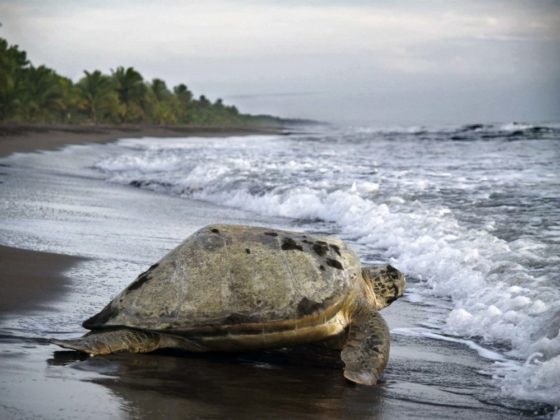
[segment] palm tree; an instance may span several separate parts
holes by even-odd
[[[192,102],[193,96],[192,92],[189,90],[185,84],[179,84],[173,88],[174,95],[177,101],[177,109],[176,113],[178,117],[178,120],[182,123],[188,123],[192,122],[192,116],[191,112],[193,104]]]
[[[102,74],[98,69],[92,72],[84,71],[85,75],[77,84],[80,96],[82,108],[88,112],[89,116],[93,123],[97,123],[99,118],[103,118],[107,114],[114,114],[118,112],[118,98],[116,92],[113,88],[113,80],[108,76]]]
[[[116,86],[116,90],[120,101],[124,106],[124,120],[128,121],[136,117],[142,117],[142,115],[133,115],[136,114],[143,114],[142,105],[146,90],[142,75],[132,67],[125,68],[121,66],[112,72],[112,76]]]
[[[168,89],[165,82],[160,79],[157,78],[153,79],[150,87],[155,96],[158,101],[163,101],[167,99],[171,96],[171,92]]]
[[[149,86],[150,90],[146,96],[145,107],[151,120],[159,124],[172,124],[177,122],[178,112],[178,100],[169,90],[165,82],[161,79],[155,78]]]
[[[25,119],[32,121],[39,120],[48,120],[55,113],[60,113],[65,111],[67,107],[65,101],[63,88],[62,77],[58,76],[54,71],[42,65],[38,67],[31,66],[23,71],[23,87],[25,88],[20,96],[19,108]]]
[[[18,46],[9,46],[5,39],[0,38],[0,120],[3,120],[15,114],[18,104],[18,99],[23,88],[22,83],[22,71],[30,65],[25,51],[19,51]]]
[[[192,101],[193,96],[192,94],[185,84],[179,84],[173,88],[174,93],[181,102],[183,104],[186,106]]]
[[[198,105],[202,108],[207,108],[211,106],[211,102],[209,101],[205,95],[200,95],[199,99],[198,100]]]

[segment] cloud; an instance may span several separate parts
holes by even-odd
[[[201,2],[170,1],[162,3],[116,2],[110,6],[105,3],[84,2],[82,8],[71,2],[59,2],[59,8],[36,8],[35,2],[3,3],[0,9],[2,14],[16,19],[22,31],[31,31],[41,35],[47,40],[55,40],[71,50],[85,49],[108,54],[120,53],[124,55],[167,54],[197,58],[260,56],[274,55],[325,54],[333,52],[356,53],[386,53],[411,47],[418,47],[427,42],[462,38],[509,39],[530,36],[537,38],[558,35],[551,27],[554,19],[546,15],[532,17],[532,25],[526,25],[528,16],[513,12],[508,15],[467,14],[463,11],[446,8],[439,11],[396,8],[386,4],[365,6],[337,4],[327,7],[306,3],[288,6],[280,2],[210,1]]]
[[[74,78],[80,77],[82,70],[97,68],[106,71],[119,65],[134,65],[148,78],[159,76],[173,84],[185,81],[196,90],[213,95],[233,97],[260,95],[259,104],[266,104],[267,93],[298,92],[333,92],[340,97],[391,97],[391,93],[422,91],[442,85],[459,93],[467,83],[475,94],[481,95],[496,89],[531,89],[531,80],[550,81],[560,70],[557,58],[560,42],[560,14],[558,4],[547,0],[529,2],[513,0],[453,1],[426,0],[417,2],[357,1],[169,1],[150,3],[131,1],[43,2],[24,0],[17,3],[5,1],[0,3],[3,26],[0,35],[20,44],[36,63],[45,63]],[[294,101],[306,102],[301,98],[286,100],[286,112],[294,108]],[[313,99],[313,106],[320,104],[324,94]],[[280,99],[268,97],[278,108]]]

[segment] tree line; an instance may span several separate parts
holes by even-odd
[[[0,38],[0,121],[19,123],[111,124],[144,124],[210,126],[235,126],[274,125],[283,122],[280,118],[264,115],[241,114],[235,106],[225,105],[221,98],[213,102],[203,95],[195,98],[185,84],[180,84],[170,89],[164,80],[157,78],[147,82],[135,68],[119,66],[109,74],[105,74],[98,70],[84,71],[84,76],[75,83],[70,79],[43,65],[35,66],[30,62],[25,51],[19,49],[18,45],[9,45],[5,39]]]

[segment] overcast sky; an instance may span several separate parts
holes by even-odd
[[[136,67],[147,79],[160,76],[171,86],[184,82],[196,95],[205,94],[213,99],[220,97],[244,111],[353,123],[398,124],[419,124],[506,121],[560,121],[560,0],[473,0],[469,1],[439,0],[392,1],[328,0],[292,1],[288,0],[120,1],[64,1],[0,0],[0,36],[26,50],[34,65],[44,64],[77,81],[85,69],[109,72],[120,65]]]

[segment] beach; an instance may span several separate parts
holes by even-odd
[[[87,126],[65,125],[1,124],[0,129],[0,157],[6,156],[16,152],[20,153],[39,150],[51,150],[70,144],[107,143],[125,137],[157,137],[214,136],[225,136],[255,134],[280,133],[281,129],[265,128],[259,129],[255,128],[233,127],[216,128],[212,127],[193,127],[183,126],[171,127],[136,125],[91,125]]]
[[[253,224],[296,230],[337,231],[330,222],[306,214],[295,220],[288,213],[256,212],[238,205],[219,191],[208,189],[212,196],[200,185],[186,185],[182,178],[180,195],[167,194],[170,181],[154,182],[136,169],[132,180],[122,170],[142,162],[137,156],[118,161],[123,152],[143,150],[160,155],[146,167],[165,175],[164,156],[176,168],[183,160],[169,155],[187,142],[189,154],[211,152],[246,169],[251,165],[237,160],[222,139],[227,136],[257,156],[263,143],[270,149],[286,147],[278,131],[212,130],[177,131],[160,128],[139,129],[87,128],[76,130],[66,127],[53,130],[12,129],[0,137],[0,166],[5,220],[0,227],[0,259],[2,296],[0,302],[0,418],[253,418],[257,417],[278,418],[508,418],[541,417],[551,414],[550,405],[504,398],[492,384],[493,364],[501,355],[484,359],[461,339],[442,340],[412,333],[449,307],[445,300],[432,305],[426,296],[421,306],[411,297],[399,300],[383,312],[392,330],[391,360],[383,384],[373,388],[348,385],[341,377],[340,367],[328,353],[324,360],[310,353],[307,348],[253,354],[196,356],[167,352],[143,355],[123,354],[91,358],[49,344],[46,338],[69,338],[85,333],[79,323],[99,310],[142,271],[199,228],[214,222]],[[224,172],[209,166],[196,176],[202,184],[207,173],[214,180]],[[361,182],[352,188],[371,194],[375,186]],[[372,255],[359,247],[359,251],[377,261],[383,254]],[[410,286],[417,287],[419,279],[412,276]],[[110,171],[118,167],[120,172],[114,176]],[[236,199],[249,200],[237,193]]]

